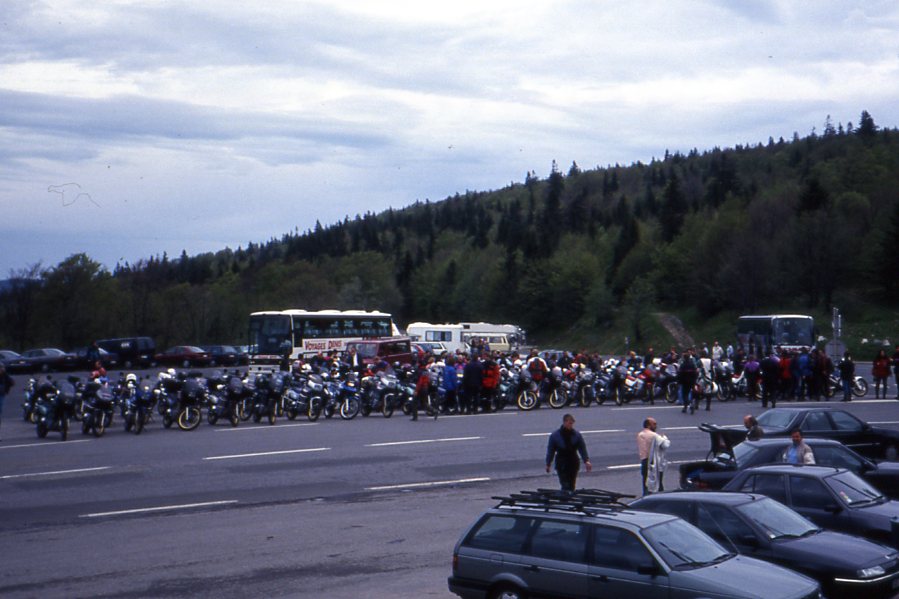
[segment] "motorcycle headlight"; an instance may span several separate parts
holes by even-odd
[[[862,579],[874,578],[885,574],[885,569],[880,565],[862,569],[857,572],[858,577]]]

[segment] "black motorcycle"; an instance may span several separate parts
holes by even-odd
[[[75,395],[74,387],[70,384],[61,386],[61,390],[57,388],[49,378],[38,384],[35,393],[35,417],[36,433],[39,438],[45,438],[49,431],[60,431],[62,441],[67,440],[70,420],[73,415],[73,411]]]
[[[212,379],[208,381],[211,390],[208,397],[207,421],[214,426],[220,419],[228,420],[233,428],[239,425],[240,419],[240,403],[247,395],[247,389],[239,376],[234,375],[217,379]]]
[[[163,412],[163,424],[165,428],[170,428],[176,421],[180,430],[191,431],[198,427],[202,419],[201,408],[206,400],[206,391],[198,375],[195,374],[188,378],[182,377],[178,381],[180,388],[175,392],[171,383],[165,385],[166,393],[165,400],[161,403],[160,408]]]
[[[107,428],[112,425],[114,408],[114,399],[112,391],[104,384],[96,380],[92,380],[85,384],[81,392],[81,397],[83,402],[82,413],[82,434],[92,433],[96,437],[102,436]]]

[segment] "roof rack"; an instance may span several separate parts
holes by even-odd
[[[507,496],[494,496],[493,499],[500,501],[499,505],[524,507],[536,509],[590,513],[602,511],[606,512],[624,509],[629,506],[621,500],[635,498],[635,496],[601,489],[579,489],[573,492],[551,489],[538,489],[534,491],[525,491]]]

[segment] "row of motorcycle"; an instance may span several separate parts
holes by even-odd
[[[100,378],[83,380],[78,377],[31,379],[26,386],[22,418],[35,424],[38,437],[43,438],[51,431],[58,431],[65,441],[71,422],[80,422],[82,433],[101,437],[119,415],[126,431],[139,435],[157,415],[166,429],[175,425],[185,431],[195,430],[202,422],[204,409],[208,424],[227,423],[234,427],[245,421],[274,423],[279,416],[293,420],[301,416],[311,421],[336,416],[346,420],[378,413],[389,419],[397,409],[408,415],[413,409],[418,374],[412,367],[397,367],[389,371],[356,373],[337,363],[330,368],[314,369],[307,364],[291,373],[267,373],[251,375],[224,371],[208,376],[195,372],[169,370],[143,379],[134,374],[122,374],[116,382]],[[574,404],[582,407],[609,402],[620,405],[635,401],[678,401],[677,365],[656,361],[652,364],[628,363],[611,359],[592,369],[577,363],[565,368],[553,367],[541,378],[520,361],[502,363],[497,388],[477,391],[476,396],[464,402],[476,411],[492,412],[513,405],[527,412],[545,404],[557,410]],[[744,372],[735,372],[730,362],[718,361],[700,371],[693,393],[726,402],[749,394],[749,385]],[[428,368],[428,393],[422,409],[430,415],[457,413],[461,408],[460,401],[450,401],[442,380],[443,368],[438,364]],[[859,397],[867,392],[867,382],[857,376],[852,391]],[[841,385],[833,376],[827,384],[826,395],[831,396]],[[756,398],[762,395],[761,383],[755,389]],[[465,394],[464,379],[459,392]]]

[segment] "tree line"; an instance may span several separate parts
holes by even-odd
[[[691,308],[708,317],[724,310],[753,311],[768,307],[822,310],[837,302],[843,307],[870,301],[890,302],[899,281],[899,136],[895,130],[876,126],[870,114],[862,111],[858,126],[834,126],[828,116],[822,133],[724,149],[669,153],[653,161],[583,170],[574,162],[564,174],[554,161],[545,179],[530,171],[523,181],[495,191],[458,194],[439,202],[419,201],[403,209],[364,215],[234,249],[172,259],[165,254],[109,270],[85,254],[76,254],[53,266],[33,265],[11,273],[0,293],[0,345],[16,349],[49,344],[73,347],[101,337],[149,335],[163,346],[176,343],[240,343],[246,340],[247,315],[254,310],[289,308],[365,308],[393,312],[396,322],[481,320],[519,323],[536,338],[548,332],[592,328],[600,332],[617,320],[628,322],[636,341],[641,340],[643,315],[660,306],[672,310]]]

